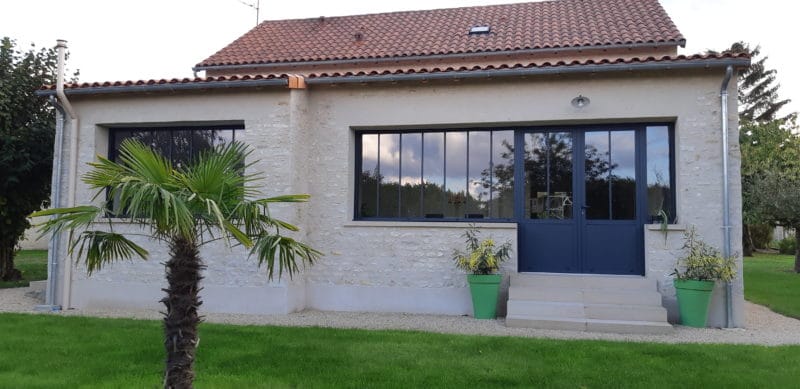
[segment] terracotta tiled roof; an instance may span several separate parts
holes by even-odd
[[[636,44],[666,44],[683,45],[686,41],[657,0],[553,0],[541,2],[402,12],[308,19],[265,21],[229,45],[197,65],[201,68],[220,65],[257,64],[354,59],[382,58],[575,47],[595,47]],[[492,30],[487,34],[468,35],[472,26],[489,26]]]
[[[309,80],[317,78],[340,78],[343,82],[349,77],[375,77],[376,82],[383,76],[418,74],[450,74],[455,77],[459,74],[497,70],[530,69],[560,69],[610,65],[619,65],[628,66],[624,70],[635,70],[638,65],[661,63],[668,65],[692,63],[702,67],[707,67],[724,60],[740,60],[737,66],[747,66],[750,57],[743,53],[739,54],[725,53],[724,54],[686,55],[624,59],[625,58],[613,59],[564,62],[522,63],[504,63],[493,65],[466,67],[428,68],[422,67],[400,68],[389,71],[370,70],[355,72],[314,73],[302,74]],[[288,78],[288,74],[266,74],[264,75],[241,75],[193,78],[106,82],[82,83],[65,85],[66,90],[83,89],[123,88],[135,86],[150,86],[188,84],[214,84],[240,82],[242,86],[246,86],[248,81],[271,80],[278,80]],[[50,91],[55,90],[54,84],[41,87],[42,91]]]

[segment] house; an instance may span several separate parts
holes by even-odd
[[[678,55],[686,41],[657,0],[557,1],[264,22],[194,67],[206,77],[66,85],[65,93],[73,111],[62,124],[64,148],[57,160],[62,206],[91,201],[92,192],[78,180],[98,154],[113,157],[122,138],[139,138],[179,160],[194,152],[182,145],[242,140],[254,148],[255,170],[266,176],[265,194],[310,193],[313,201],[300,207],[274,210],[303,227],[301,238],[326,256],[295,279],[270,282],[242,250],[219,245],[205,249],[204,311],[277,314],[302,310],[381,311],[461,315],[472,313],[464,275],[451,262],[452,249],[461,247],[463,229],[472,223],[496,239],[513,241],[515,255],[504,267],[506,278],[499,308],[509,325],[586,330],[665,332],[678,317],[670,274],[681,251],[682,232],[693,225],[709,244],[740,256],[741,208],[736,98],[725,99],[725,93],[736,97],[736,71],[749,66],[749,57],[729,54]],[[63,308],[119,307],[158,307],[166,248],[146,243],[154,260],[118,263],[90,277],[67,256],[63,239],[54,253],[59,264],[51,301]],[[742,277],[728,287],[720,286],[714,292],[709,321],[710,326],[744,326]],[[670,218],[665,232],[657,222],[662,211]],[[111,220],[117,230],[133,230],[134,226]],[[57,94],[52,86],[39,94]]]

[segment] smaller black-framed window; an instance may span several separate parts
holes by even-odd
[[[507,221],[514,218],[514,130],[498,128],[470,129],[379,131],[360,131],[356,133],[356,195],[355,220],[462,220]]]
[[[135,127],[117,127],[109,129],[109,147],[108,158],[112,161],[116,161],[121,143],[126,139],[136,139],[149,146],[163,155],[172,162],[173,166],[180,167],[196,158],[203,150],[207,150],[213,147],[235,141],[244,129],[244,125],[194,125],[187,126],[151,127],[147,126]],[[119,209],[117,201],[112,198],[109,205],[113,211],[107,217],[125,217],[125,211]]]
[[[179,167],[195,158],[202,150],[206,150],[221,144],[225,144],[236,140],[237,134],[244,129],[243,125],[195,125],[191,126],[149,127],[128,127],[110,128],[109,133],[109,159],[115,162],[118,154],[119,147],[124,139],[136,139],[158,151],[172,162],[175,166]]]

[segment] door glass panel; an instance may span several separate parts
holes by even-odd
[[[400,150],[400,134],[380,134],[379,143],[380,152],[379,153],[380,163],[379,168],[380,176],[378,217],[398,217],[399,192]]]
[[[672,209],[672,200],[670,196],[671,191],[670,186],[671,179],[670,170],[670,155],[669,132],[667,126],[648,126],[646,134],[647,142],[647,181],[648,213],[651,220],[658,218],[659,211],[664,210],[670,219],[674,219],[674,212]]]
[[[440,132],[423,134],[423,151],[424,157],[422,169],[424,187],[423,188],[423,216],[427,218],[439,218],[444,217],[445,187],[445,177],[444,173],[445,155],[445,140],[444,133]]]
[[[363,217],[373,217],[377,215],[377,193],[379,173],[378,168],[378,134],[362,134],[361,173],[361,181],[359,197],[359,215]],[[182,139],[177,136],[175,140]],[[188,151],[188,144],[186,148]]]
[[[421,217],[421,180],[422,174],[421,170],[422,166],[422,133],[408,133],[401,135],[402,145],[402,149],[400,173],[401,188],[400,209],[400,216],[407,218]]]
[[[492,218],[509,218],[513,217],[514,164],[514,131],[496,131],[492,133],[492,174],[491,197],[490,212]]]
[[[469,165],[468,167],[469,173],[467,204],[467,213],[462,217],[469,218],[484,218],[488,217],[488,207],[490,198],[491,160],[491,145],[490,141],[491,137],[491,133],[487,131],[471,131],[469,134],[469,153],[468,151]]]
[[[445,137],[446,143],[446,190],[445,217],[462,218],[466,212],[467,180],[467,132],[448,132]]]
[[[613,220],[632,220],[636,218],[636,195],[635,148],[635,131],[611,131],[610,136],[611,178],[611,200],[612,210],[611,215]]]
[[[549,145],[548,157],[549,173],[549,189],[550,197],[547,202],[547,207],[549,218],[565,219],[571,219],[573,211],[573,162],[572,158],[573,146],[571,134],[564,132],[550,133],[548,141]]]
[[[610,166],[609,149],[609,131],[585,132],[584,162],[585,166],[585,181],[586,219],[609,219],[610,215],[609,192],[610,192],[609,183]]]
[[[567,132],[538,133],[525,134],[525,159],[524,163],[525,171],[525,216],[534,219],[571,219],[573,211],[572,170],[572,143],[571,134]]]

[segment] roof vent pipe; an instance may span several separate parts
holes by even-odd
[[[729,160],[728,156],[729,152],[728,119],[728,85],[733,73],[733,66],[727,66],[725,75],[720,89],[721,105],[722,136],[723,190],[723,250],[723,256],[727,258],[731,256],[731,235],[730,214],[729,191]],[[726,282],[726,328],[734,327],[733,318],[733,298],[732,294],[733,290],[731,282]]]

